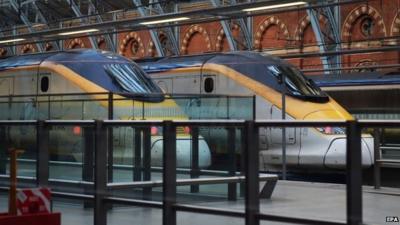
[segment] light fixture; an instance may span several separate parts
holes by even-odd
[[[281,4],[277,4],[265,6],[258,7],[252,8],[243,9],[242,11],[248,12],[255,11],[271,9],[273,9],[287,7],[295,6],[304,5],[308,3],[303,1],[297,1],[299,2],[294,2]]]
[[[79,34],[83,33],[96,32],[100,30],[96,29],[86,29],[88,30],[83,30],[75,31],[67,32],[59,33],[58,35],[64,36],[68,35]]]
[[[146,22],[142,22],[139,24],[144,25],[149,25],[161,23],[174,22],[187,20],[191,19],[188,17],[179,17],[175,18],[171,18],[169,19],[159,20]]]
[[[12,39],[0,41],[0,44],[14,42],[22,41],[26,39],[20,38],[17,39]]]

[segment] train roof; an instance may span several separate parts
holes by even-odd
[[[38,65],[45,61],[50,62],[81,62],[89,59],[92,61],[108,61],[111,59],[114,61],[128,62],[129,60],[123,57],[110,52],[98,50],[86,49],[77,49],[79,50],[74,50],[51,52],[41,53],[22,55],[9,57],[4,59],[0,59],[0,71],[3,70],[24,66],[31,66]]]
[[[400,84],[400,72],[393,72],[388,74],[384,74],[379,72],[367,72],[363,73],[351,73],[343,74],[321,75],[309,75],[308,77],[312,79],[319,87],[336,87],[357,86],[381,85],[395,85]]]
[[[279,58],[272,56],[268,54],[259,52],[243,51],[237,51],[233,52],[206,53],[205,54],[182,56],[175,56],[159,58],[149,59],[140,59],[135,61],[141,64],[142,68],[147,72],[153,73],[156,72],[161,72],[173,69],[192,67],[199,67],[206,63],[227,64],[233,63],[237,64],[239,62],[243,63],[250,62],[259,62],[267,65],[272,64],[287,64],[287,62]]]

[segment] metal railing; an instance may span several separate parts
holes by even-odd
[[[37,149],[39,149],[37,157],[36,183],[40,186],[48,186],[49,182],[49,127],[54,126],[73,126],[77,125],[92,128],[94,133],[94,175],[93,179],[95,191],[93,195],[55,192],[56,196],[94,201],[94,225],[105,225],[107,220],[107,203],[114,203],[145,207],[149,207],[162,209],[162,224],[167,225],[175,225],[178,211],[237,217],[245,218],[245,225],[258,225],[261,220],[275,221],[299,224],[362,224],[362,176],[361,153],[361,130],[367,127],[371,128],[384,127],[400,127],[400,121],[277,121],[255,121],[233,120],[197,121],[120,121],[108,120],[60,121],[49,120],[45,121],[0,121],[0,126],[21,126],[25,125],[36,126],[37,134]],[[347,174],[346,189],[347,220],[339,222],[271,215],[260,212],[259,191],[259,150],[257,145],[259,128],[264,127],[322,127],[320,126],[346,127],[347,141],[347,149],[352,151],[346,151]],[[235,127],[243,130],[243,147],[245,186],[245,210],[241,211],[225,209],[220,209],[177,203],[177,194],[176,127],[187,126],[194,128],[202,126],[223,127]],[[137,126],[142,127],[159,126],[163,128],[163,182],[162,186],[163,194],[162,202],[146,200],[131,199],[109,196],[108,191],[107,166],[107,129],[114,126]]]

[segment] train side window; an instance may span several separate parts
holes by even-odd
[[[214,88],[214,82],[213,78],[209,77],[207,77],[206,79],[205,77],[204,84],[204,89],[206,93],[210,93],[213,92]]]
[[[49,88],[49,77],[45,76],[41,78],[40,82],[40,86],[41,92],[47,92]]]

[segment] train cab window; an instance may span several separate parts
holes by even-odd
[[[285,83],[287,90],[291,95],[298,96],[310,96],[325,97],[325,94],[311,81],[304,77],[301,72],[296,69],[289,66],[283,65],[272,65],[268,66],[268,71],[274,75],[279,81],[284,73],[285,77]]]
[[[206,79],[205,77],[204,84],[204,89],[206,93],[210,93],[213,92],[214,88],[214,81],[212,77],[207,77]]]
[[[137,93],[161,93],[161,91],[142,70],[138,68],[133,64],[126,63],[120,64],[108,64],[103,66],[107,73],[112,79],[122,90],[122,92]]]
[[[41,92],[45,93],[46,92],[49,90],[49,77],[45,76],[43,76],[42,78],[41,76],[40,83],[40,88]]]

